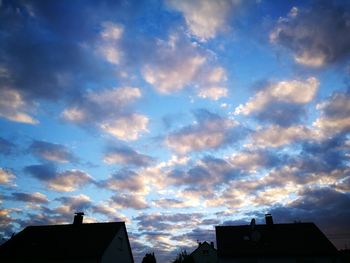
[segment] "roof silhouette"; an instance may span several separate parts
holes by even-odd
[[[216,226],[217,249],[219,257],[267,256],[310,256],[314,255],[325,256],[331,256],[337,254],[337,250],[334,246],[314,223],[294,223],[292,224],[253,225],[230,226]]]
[[[100,258],[120,228],[125,228],[124,222],[112,222],[110,223],[92,223],[76,225],[72,224],[62,225],[31,226],[27,227],[1,246],[0,247],[0,261],[4,259],[32,261],[59,260],[67,260],[96,259]]]

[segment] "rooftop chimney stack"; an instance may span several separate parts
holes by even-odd
[[[76,213],[75,214],[73,224],[74,225],[79,225],[83,224],[83,219],[84,213],[82,212],[78,212]]]
[[[211,247],[214,249],[214,242],[210,242]]]
[[[265,214],[265,219],[266,225],[273,225],[273,219],[271,214]]]

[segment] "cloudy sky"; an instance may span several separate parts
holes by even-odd
[[[0,230],[2,240],[30,224],[60,224],[72,222],[74,211],[86,212],[85,222],[125,221],[137,263],[146,252],[154,251],[159,261],[171,260],[182,247],[190,251],[198,241],[215,241],[214,226],[222,224],[246,224],[254,217],[262,224],[264,213],[271,212],[275,222],[314,221],[340,249],[350,245],[350,134],[350,5],[348,1],[249,1],[231,0],[67,1],[2,1],[0,5]]]

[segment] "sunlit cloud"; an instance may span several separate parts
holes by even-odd
[[[335,93],[327,100],[317,105],[317,109],[321,111],[321,117],[316,120],[313,124],[313,126],[319,129],[323,132],[325,136],[331,136],[335,134],[344,132],[348,132],[350,128],[350,95],[347,93],[342,93],[338,92],[340,93]]]
[[[10,88],[2,88],[0,91],[0,116],[7,119],[11,121],[24,123],[31,124],[39,124],[38,120],[29,115],[28,112],[30,108],[28,104],[25,100],[20,92],[14,89]]]
[[[100,126],[102,130],[124,141],[130,141],[138,139],[142,133],[148,132],[147,126],[149,121],[148,117],[140,114],[132,114],[128,116],[123,116],[110,121],[106,121],[102,122]]]
[[[9,184],[13,182],[13,181],[16,177],[12,172],[3,168],[0,168],[0,184]]]
[[[313,130],[307,127],[300,125],[285,127],[280,126],[276,125],[272,125],[262,129],[258,130],[251,135],[251,143],[246,146],[251,147],[263,147],[261,148],[271,147],[275,148],[279,147],[300,141],[307,140],[313,138],[317,138],[318,136],[317,131],[313,131]]]
[[[62,113],[63,120],[83,126],[96,126],[107,133],[121,140],[126,141],[137,140],[141,133],[147,132],[147,126],[149,121],[148,117],[138,113],[131,113],[130,105],[142,96],[140,89],[133,87],[122,87],[118,88],[106,89],[99,91],[90,91],[84,94],[82,99],[65,109]]]
[[[122,192],[131,192],[141,194],[147,194],[149,190],[142,174],[139,174],[133,171],[127,170],[121,170],[115,173],[114,173],[108,178],[104,180],[103,180],[96,183],[101,187],[115,191]]]
[[[228,26],[227,24],[230,12],[236,6],[241,2],[239,1],[234,1],[222,0],[216,1],[204,0],[178,1],[168,0],[168,5],[175,10],[183,13],[185,20],[191,34],[198,38],[201,41],[205,41],[215,37],[218,32],[225,30]]]
[[[192,151],[199,151],[218,148],[223,145],[231,142],[234,133],[233,128],[239,124],[235,121],[230,119],[226,119],[212,113],[204,111],[199,111],[196,116],[197,122],[193,125],[187,126],[179,130],[168,135],[165,141],[166,145],[171,149],[176,152],[180,154],[185,154]]]
[[[114,22],[104,22],[102,25],[103,30],[100,32],[101,42],[98,48],[99,52],[100,52],[104,59],[106,59],[109,63],[117,65],[120,63],[122,55],[123,54],[120,47],[119,46],[119,42],[123,34],[124,28],[122,25],[113,23]]]
[[[33,165],[25,167],[24,171],[46,184],[50,189],[61,192],[70,192],[74,191],[78,188],[82,187],[88,184],[93,182],[93,178],[88,174],[82,171],[73,169],[72,170],[68,170],[61,172],[57,172],[55,167],[51,165],[40,164],[38,165]]]
[[[301,80],[291,80],[274,83],[269,84],[261,90],[256,93],[245,105],[241,105],[235,109],[235,114],[249,115],[253,114],[262,120],[267,120],[274,123],[278,123],[282,125],[290,124],[299,120],[301,115],[305,114],[302,107],[312,101],[315,96],[319,86],[319,82],[315,77],[311,77],[303,81]]]

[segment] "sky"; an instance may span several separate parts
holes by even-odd
[[[0,5],[0,236],[2,241],[29,225],[72,223],[74,212],[85,211],[84,222],[125,221],[136,263],[146,254],[154,251],[158,262],[170,262],[181,249],[193,250],[199,241],[215,241],[215,225],[233,225],[248,224],[253,217],[260,223],[264,223],[264,213],[271,213],[276,223],[315,222],[338,248],[350,247],[350,59],[350,3],[346,1],[269,1],[211,0],[84,1],[1,0]]]

